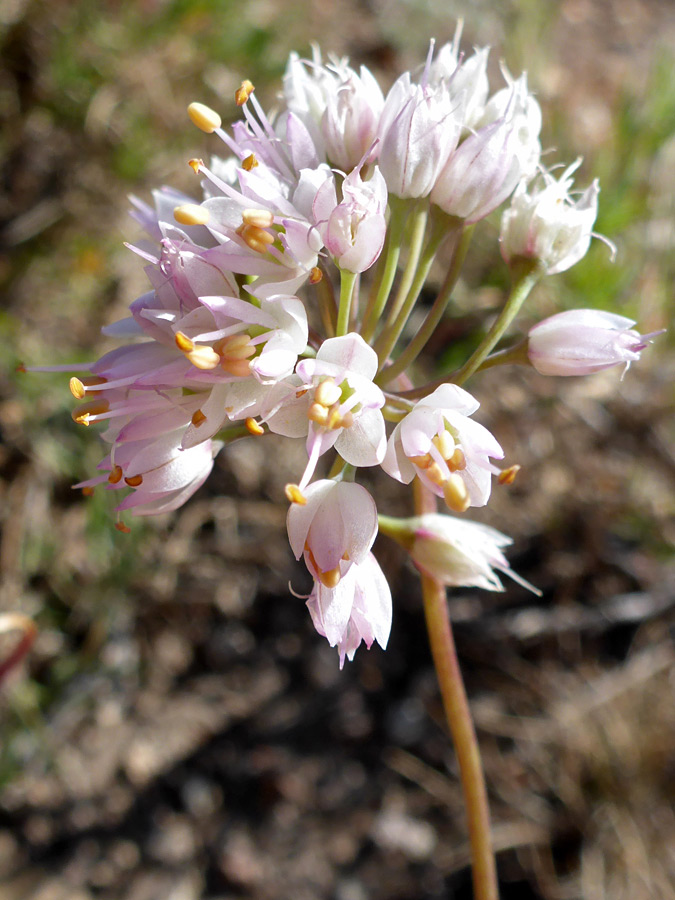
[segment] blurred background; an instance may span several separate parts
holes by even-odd
[[[187,159],[219,150],[217,142],[189,126],[184,108],[196,98],[235,118],[233,90],[250,77],[264,106],[273,107],[289,50],[309,54],[311,42],[372,68],[385,84],[424,58],[430,36],[449,41],[459,15],[465,18],[464,46],[491,44],[493,85],[501,58],[515,74],[526,68],[544,111],[543,143],[549,163],[584,157],[577,184],[601,178],[599,230],[619,245],[616,264],[599,241],[573,270],[539,285],[524,314],[524,326],[565,307],[600,307],[634,317],[643,333],[670,326],[675,268],[675,6],[668,0],[510,0],[464,3],[427,0],[299,0],[94,2],[82,0],[0,0],[0,333],[4,347],[0,367],[0,610],[19,610],[36,619],[40,634],[27,660],[0,687],[0,899],[5,900],[281,900],[470,900],[471,888],[462,798],[426,643],[417,578],[385,538],[375,548],[395,589],[394,625],[388,651],[361,649],[340,673],[335,652],[314,632],[303,603],[287,591],[306,587],[286,542],[284,484],[297,476],[305,451],[291,441],[240,442],[221,454],[209,481],[180,512],[115,532],[111,500],[103,491],[88,499],[70,486],[90,474],[103,452],[94,430],[73,425],[67,376],[18,373],[15,367],[95,359],[107,346],[98,331],[147,288],[141,262],[122,246],[140,235],[127,213],[129,192],[145,198],[160,183],[195,190]],[[522,471],[514,487],[496,489],[490,507],[471,515],[515,536],[511,565],[545,592],[541,600],[512,585],[502,594],[459,590],[449,604],[486,767],[503,900],[666,900],[675,896],[675,656],[672,643],[675,595],[675,449],[673,328],[621,379],[618,369],[585,379],[545,379],[529,371],[487,372],[471,382],[483,418]],[[446,370],[475,327],[475,313],[497,307],[508,284],[497,246],[498,217],[479,227],[453,312],[422,365],[429,375]],[[406,512],[407,492],[372,472],[366,477],[384,513]],[[1,638],[0,659],[14,642]]]

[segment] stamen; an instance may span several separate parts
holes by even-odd
[[[455,442],[450,433],[446,430],[432,437],[432,442],[439,451],[441,455],[446,461],[451,458],[456,446]]]
[[[506,485],[512,485],[521,467],[518,463],[511,466],[502,470],[498,477],[499,484]]]
[[[86,486],[82,488],[82,492],[83,496],[87,496],[88,497],[93,496],[95,491],[93,486]]]
[[[242,220],[245,225],[249,225],[256,226],[260,228],[267,228],[273,225],[274,217],[273,215],[269,210],[252,208],[250,209],[245,209],[242,214]]]
[[[342,393],[340,389],[332,379],[328,378],[320,383],[317,387],[314,394],[315,401],[326,407],[331,407],[340,400]]]
[[[285,494],[289,502],[304,506],[307,502],[306,498],[297,484],[288,483],[284,488]]]
[[[195,427],[199,427],[207,418],[200,408],[194,412],[191,418],[191,422]]]
[[[243,169],[246,171],[250,171],[259,165],[256,155],[252,153],[244,159],[241,164]]]
[[[88,426],[90,417],[105,413],[109,411],[109,403],[105,400],[93,400],[83,404],[76,409],[72,411],[71,416],[76,423]]]
[[[221,127],[222,123],[222,119],[218,113],[206,105],[198,102],[191,102],[187,109],[188,115],[193,124],[205,133],[212,133]]]
[[[178,349],[185,353],[191,352],[195,346],[194,342],[183,333],[179,331],[175,335],[175,342]]]
[[[200,345],[185,354],[187,358],[194,367],[203,370],[210,370],[218,366],[221,361],[219,354],[213,350],[213,348],[207,345]]]
[[[251,80],[245,79],[236,91],[234,96],[236,105],[243,106],[248,100],[255,88]]]
[[[334,569],[323,572],[319,572],[319,579],[323,585],[329,588],[335,588],[341,579],[341,576],[339,567],[335,567]]]
[[[140,473],[139,475],[129,477],[125,477],[125,483],[129,486],[133,488],[139,487],[143,482],[143,477]]]
[[[318,283],[323,280],[323,273],[319,267],[315,266],[310,270],[309,275],[309,283],[313,285]]]
[[[453,473],[445,482],[443,486],[443,492],[445,501],[448,507],[455,512],[462,513],[466,511],[470,505],[470,499],[468,490],[461,476]]]
[[[263,427],[252,417],[248,417],[245,421],[245,425],[248,431],[253,435],[263,435],[265,432]]]
[[[75,377],[71,377],[69,382],[69,386],[71,393],[76,399],[81,400],[85,397],[85,388],[81,380]]]
[[[188,161],[188,165],[192,168],[196,175],[199,173],[200,167],[204,166],[203,160],[199,158],[193,158]]]
[[[432,461],[430,465],[425,469],[425,473],[430,480],[435,484],[439,485],[443,485],[446,480],[446,475],[441,468],[441,466],[436,462]]]
[[[108,477],[108,482],[111,484],[115,484],[119,483],[122,477],[123,473],[121,466],[115,464]]]
[[[114,526],[116,530],[122,533],[127,534],[131,531],[130,527],[121,521],[117,521]]]
[[[210,219],[210,213],[206,208],[197,204],[183,204],[175,208],[173,212],[174,218],[178,223],[189,226],[200,225],[205,225]]]
[[[323,405],[316,402],[310,405],[307,415],[310,420],[322,425],[326,424],[328,417],[328,409]]]
[[[275,237],[265,230],[254,225],[243,224],[235,231],[244,241],[250,249],[260,253],[266,253],[269,245],[274,243]]]
[[[413,456],[409,457],[410,462],[419,468],[423,469],[427,469],[431,465],[433,461],[429,453],[423,455],[417,456]]]
[[[465,455],[463,451],[460,447],[457,447],[451,457],[447,460],[449,468],[453,471],[464,470],[467,464]]]
[[[237,377],[247,377],[250,373],[250,359],[223,359],[220,364],[222,369],[228,373]]]

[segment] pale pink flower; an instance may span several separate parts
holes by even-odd
[[[314,578],[329,587],[335,587],[352,564],[363,562],[373,544],[377,531],[377,511],[375,502],[366,489],[355,483],[324,479],[311,484],[304,489],[305,504],[293,503],[288,510],[287,525],[290,544],[297,560],[303,553],[308,568]]]
[[[313,205],[314,217],[326,248],[340,268],[355,273],[360,273],[371,267],[379,256],[383,246],[386,233],[387,186],[379,169],[376,165],[366,182],[361,177],[361,164],[344,178],[341,186],[342,200],[338,203],[334,179],[326,179],[316,193]]]
[[[528,187],[523,183],[518,187],[509,206],[502,215],[500,239],[501,253],[507,263],[522,258],[538,261],[547,274],[554,274],[567,270],[587,253],[593,233],[592,229],[597,215],[599,187],[597,178],[575,201],[569,193],[574,180],[570,177],[582,161],[578,160],[564,171],[557,181],[548,170],[541,169],[542,183]],[[613,252],[615,247],[607,242]]]
[[[484,124],[461,143],[450,157],[440,173],[431,192],[431,200],[447,214],[464,219],[469,225],[487,216],[511,194],[521,179],[532,174],[540,153],[538,136],[541,122],[538,105],[527,91],[524,75],[508,89],[508,101],[499,117],[491,121],[494,110],[489,103],[482,118]],[[496,107],[504,106],[500,101]]]
[[[426,197],[432,189],[441,170],[455,148],[460,135],[463,122],[463,95],[457,97],[452,95],[445,79],[433,83],[429,81],[429,69],[433,47],[432,43],[421,83],[415,84],[407,71],[396,81],[386,98],[378,130],[381,142],[378,147],[379,163],[390,193],[402,198]]]
[[[540,322],[531,329],[528,336],[528,354],[531,364],[540,374],[566,376],[591,374],[617,365],[624,365],[626,371],[632,361],[638,360],[641,353],[659,332],[646,335],[641,335],[631,327],[636,324],[632,319],[602,310],[586,309],[577,309],[559,313]]]
[[[483,426],[469,418],[479,407],[479,403],[464,389],[452,384],[444,384],[418,403],[395,428],[389,440],[382,466],[389,475],[406,484],[417,475],[427,487],[438,496],[443,496],[452,510],[464,512],[470,506],[482,506],[487,503],[491,490],[491,476],[499,471],[490,461],[490,457],[501,459],[504,455],[501,447],[491,433]]]
[[[357,649],[363,640],[369,650],[374,640],[386,650],[392,622],[392,600],[389,585],[373,554],[369,552],[361,562],[352,564],[335,587],[328,587],[317,579],[307,604],[314,625],[319,634],[327,638],[331,646],[337,646],[341,669],[346,658],[352,660]]]
[[[384,98],[378,83],[368,69],[362,65],[359,75],[345,64],[332,64],[339,79],[336,89],[327,94],[325,110],[321,119],[321,131],[324,139],[327,156],[333,165],[347,172],[358,164],[371,149],[376,136],[379,120],[384,104]]]

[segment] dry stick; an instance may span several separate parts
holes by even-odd
[[[490,820],[487,794],[478,745],[459,665],[448,613],[445,587],[429,575],[421,575],[426,622],[432,655],[441,692],[446,718],[452,737],[459,766],[467,817],[472,863],[472,872],[475,900],[498,900],[498,887],[495,860],[491,842]],[[416,515],[436,512],[436,497],[416,478],[414,490]]]

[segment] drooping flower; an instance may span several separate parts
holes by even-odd
[[[307,603],[316,631],[328,639],[331,646],[337,646],[341,669],[346,658],[352,660],[357,649],[363,640],[369,650],[375,640],[385,650],[392,624],[392,600],[389,585],[375,557],[370,553],[359,563],[355,563],[348,569],[335,587],[329,587],[317,579]]]
[[[566,376],[591,374],[618,365],[624,365],[626,371],[631,362],[638,360],[641,353],[659,332],[641,336],[633,327],[635,323],[632,319],[605,311],[589,309],[577,309],[559,313],[540,322],[531,329],[528,336],[528,354],[531,364],[540,374]]]
[[[297,560],[303,553],[308,568],[313,577],[328,587],[335,587],[353,564],[363,562],[373,544],[377,531],[377,511],[375,502],[366,489],[356,483],[324,479],[313,483],[304,489],[304,503],[291,503],[287,518],[287,526],[290,544]]]
[[[574,201],[569,193],[574,180],[570,177],[582,161],[578,160],[565,170],[557,181],[545,168],[541,170],[542,182],[536,182],[528,188],[524,183],[518,187],[508,208],[503,213],[501,226],[500,245],[503,258],[508,264],[520,258],[538,261],[542,268],[549,274],[559,273],[571,267],[586,254],[593,234],[592,229],[596,218],[599,187],[597,179]]]
[[[396,426],[389,440],[382,466],[389,475],[404,483],[410,483],[416,474],[437,496],[444,497],[449,507],[457,512],[463,512],[471,506],[484,506],[489,499],[491,488],[491,476],[499,471],[490,461],[490,457],[501,459],[504,455],[501,447],[491,433],[483,426],[469,418],[479,407],[479,403],[466,391],[456,385],[445,384],[423,399]]]

